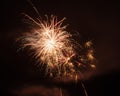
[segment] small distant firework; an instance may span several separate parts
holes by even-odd
[[[74,40],[73,35],[66,31],[66,24],[64,27],[63,22],[66,19],[64,18],[61,20],[57,20],[57,17],[55,16],[51,16],[49,19],[47,16],[45,20],[41,19],[37,19],[35,20],[33,19],[29,16],[25,14],[28,18],[28,20],[32,21],[32,24],[35,24],[39,27],[33,27],[32,31],[25,34],[21,37],[20,38],[20,39],[22,43],[22,47],[24,48],[28,47],[31,51],[34,51],[34,57],[38,60],[40,64],[45,65],[46,65],[46,73],[54,77],[68,76],[70,77],[75,76],[73,77],[78,78],[76,75],[84,70],[90,68],[95,68],[94,62],[95,60],[93,53],[92,43],[91,41],[87,41],[83,46],[78,43],[78,42]]]

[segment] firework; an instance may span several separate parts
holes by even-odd
[[[46,20],[39,19],[35,20],[33,19],[29,16],[25,14],[25,17],[26,15],[31,22],[32,20],[32,24],[35,24],[39,27],[33,27],[32,31],[27,33],[23,35],[20,39],[22,43],[22,47],[24,48],[28,47],[30,50],[34,51],[34,56],[42,65],[46,65],[46,73],[50,75],[51,76],[57,77],[60,76],[71,76],[69,77],[75,76],[71,74],[77,74],[77,73],[82,71],[81,69],[85,67],[92,66],[90,67],[95,68],[95,66],[93,63],[93,62],[95,59],[93,54],[93,50],[91,47],[92,43],[90,41],[86,42],[84,46],[81,47],[81,45],[73,39],[73,35],[66,31],[66,25],[63,25],[64,18],[61,20],[57,20],[57,17],[55,16],[51,16],[49,19],[47,16]],[[84,51],[82,50],[86,50]],[[86,51],[87,50],[87,53]]]

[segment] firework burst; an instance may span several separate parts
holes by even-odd
[[[80,47],[82,46],[74,40],[73,41],[72,35],[68,32],[66,30],[66,26],[67,25],[63,26],[63,22],[65,18],[59,21],[56,16],[51,16],[51,18],[49,19],[43,20],[38,19],[36,20],[33,19],[29,16],[25,14],[28,18],[30,20],[38,26],[38,28],[32,28],[34,29],[30,32],[23,35],[20,39],[21,41],[22,39],[22,47],[24,48],[29,47],[30,50],[34,50],[34,57],[43,65],[47,65],[46,69],[46,73],[53,77],[66,76],[75,76],[71,74],[76,74],[79,72],[81,72],[81,69],[85,67],[90,67],[92,68],[96,66],[93,63],[95,59],[93,55],[93,50],[91,46],[92,44],[90,41],[86,42],[84,46]],[[85,50],[86,48],[87,52],[82,52],[82,50]],[[78,78],[77,76],[74,78]]]

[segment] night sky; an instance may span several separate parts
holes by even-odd
[[[97,65],[96,63],[97,68],[94,74],[93,74],[83,81],[89,96],[119,96],[120,94],[119,90],[120,80],[119,76],[120,76],[120,46],[119,47],[120,39],[120,2],[101,0],[100,1],[90,0],[89,2],[85,0],[58,0],[54,1],[50,0],[32,0],[33,4],[35,5],[39,12],[41,17],[44,17],[46,14],[50,16],[52,14],[58,16],[58,19],[62,19],[63,17],[67,18],[65,22],[67,24],[69,24],[67,28],[69,30],[73,33],[77,31],[80,35],[81,38],[77,38],[77,40],[81,39],[81,41],[85,41],[90,40],[93,42],[93,46],[95,50],[95,56],[97,60]],[[1,73],[0,80],[0,87],[1,89],[0,96],[26,96],[25,93],[26,92],[30,93],[27,96],[58,96],[59,88],[63,88],[63,93],[67,95],[64,96],[85,96],[80,80],[77,85],[73,82],[59,82],[44,77],[44,69],[42,74],[36,64],[34,59],[32,58],[27,50],[22,51],[18,51],[19,47],[19,43],[16,43],[16,38],[20,36],[20,34],[28,31],[29,25],[24,22],[24,17],[21,13],[26,13],[35,19],[38,16],[30,4],[27,0],[1,0],[0,3],[0,69]],[[52,89],[53,94],[49,95],[51,91]]]

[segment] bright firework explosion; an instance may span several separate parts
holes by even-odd
[[[46,73],[51,76],[56,77],[66,76],[70,77],[74,76],[77,80],[77,74],[87,69],[95,68],[95,67],[94,63],[95,59],[93,55],[93,48],[90,46],[92,45],[91,41],[86,42],[84,45],[85,46],[82,46],[74,40],[73,40],[72,36],[73,35],[66,31],[66,26],[63,26],[63,22],[65,18],[61,19],[63,20],[58,21],[56,16],[51,16],[50,20],[47,16],[47,19],[45,20],[41,20],[39,19],[35,20],[33,19],[29,16],[25,14],[26,17],[29,17],[27,18],[38,26],[38,28],[32,28],[34,29],[30,32],[23,35],[20,39],[22,42],[23,49],[24,48],[28,47],[28,48],[33,51],[34,51],[34,56],[42,65],[46,65]]]

